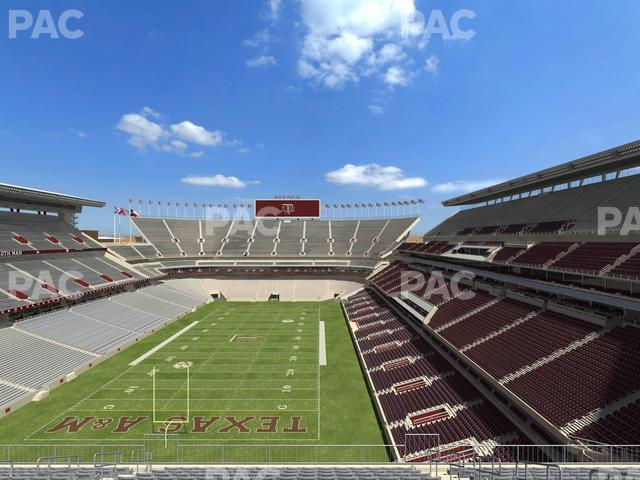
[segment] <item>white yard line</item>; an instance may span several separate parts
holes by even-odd
[[[326,353],[325,330],[325,322],[320,320],[319,325],[319,365],[323,366],[327,365]]]
[[[130,363],[129,366],[135,366],[137,365],[174,340],[179,337],[186,332],[199,323],[199,321],[195,321],[190,324],[178,332],[156,346],[141,356]]]

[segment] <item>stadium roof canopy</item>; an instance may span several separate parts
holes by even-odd
[[[100,208],[106,206],[105,202],[52,192],[7,184],[0,183],[0,206],[28,209],[74,212],[80,212],[83,207],[95,207]]]
[[[549,168],[463,195],[446,200],[441,203],[445,206],[451,206],[470,205],[485,202],[566,183],[633,167],[640,165],[640,140],[630,143]]]

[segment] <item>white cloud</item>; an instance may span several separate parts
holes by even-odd
[[[340,88],[348,82],[357,82],[361,77],[373,74],[383,65],[392,61],[397,62],[404,61],[407,57],[405,48],[420,47],[423,30],[421,23],[417,21],[416,8],[413,0],[301,0],[301,12],[303,24],[306,28],[301,57],[298,63],[298,73],[302,77],[324,85],[329,88]]]
[[[148,117],[152,117],[158,119],[162,118],[162,115],[151,108],[147,106],[144,106],[140,112],[143,116]]]
[[[255,68],[267,66],[272,65],[272,66],[277,64],[276,60],[273,56],[267,55],[260,55],[247,60],[246,65],[250,68]]]
[[[186,152],[188,148],[188,144],[181,140],[172,140],[166,144],[162,145],[162,150],[166,152],[171,152],[175,153],[182,154]]]
[[[244,181],[234,176],[225,176],[221,174],[217,174],[212,176],[188,176],[181,179],[181,182],[186,184],[198,186],[223,187],[226,188],[243,188],[250,184],[259,184],[259,181]]]
[[[206,156],[205,152],[203,151],[195,151],[190,154],[190,157],[195,158],[205,158]]]
[[[391,88],[398,86],[405,86],[409,84],[411,80],[410,74],[400,67],[394,66],[389,68],[388,68],[383,77],[385,83]]]
[[[434,193],[444,193],[448,194],[461,193],[468,193],[477,190],[489,187],[496,184],[503,182],[503,180],[498,179],[494,180],[470,181],[461,180],[457,180],[434,185],[432,189]]]
[[[424,187],[429,184],[424,178],[418,177],[406,177],[404,172],[400,168],[393,166],[383,166],[373,163],[371,164],[360,165],[346,164],[342,168],[327,173],[325,176],[326,181],[342,185],[354,185],[377,188],[380,190],[395,190]]]
[[[249,39],[243,40],[243,45],[254,48],[258,48],[269,44],[271,40],[271,35],[268,29],[264,29],[257,32]]]
[[[375,65],[383,65],[387,63],[400,61],[407,57],[407,55],[398,44],[392,43],[388,43],[383,46],[376,54],[372,55],[369,59],[370,64]]]
[[[122,117],[116,127],[118,130],[129,135],[128,143],[137,148],[143,150],[149,146],[158,150],[160,141],[168,136],[168,134],[161,125],[149,120],[141,114],[133,113],[122,115]]]
[[[264,150],[264,146],[265,145],[260,142],[255,145],[255,146],[251,147],[247,146],[242,146],[237,149],[238,153],[243,154],[248,154],[252,152],[260,152]]]
[[[439,71],[439,58],[436,54],[431,54],[427,59],[425,63],[425,70],[433,75],[438,75]]]
[[[128,113],[123,115],[116,126],[117,130],[128,135],[128,143],[142,151],[149,147],[159,151],[182,154],[188,154],[190,147],[197,146],[215,148],[223,145],[232,146],[240,144],[240,140],[227,140],[223,132],[219,130],[210,131],[204,127],[187,120],[175,124],[167,125],[151,119],[149,117],[156,119],[165,117],[148,107],[144,107],[139,113]],[[197,158],[204,156],[203,152],[195,152],[189,154]],[[80,136],[79,132],[71,130]]]
[[[178,138],[191,143],[203,146],[217,146],[223,143],[223,134],[219,130],[213,131],[208,131],[203,127],[195,124],[190,121],[184,121],[177,124],[173,124],[170,128],[172,133]]]
[[[88,136],[88,134],[86,132],[72,128],[68,131],[73,134],[77,136],[82,139],[86,139]]]
[[[372,114],[379,115],[384,113],[384,108],[378,105],[371,105],[367,107],[369,108],[368,109]]]
[[[277,22],[280,18],[281,11],[282,7],[282,0],[266,0],[266,4],[265,6],[266,14],[267,18],[273,22]]]

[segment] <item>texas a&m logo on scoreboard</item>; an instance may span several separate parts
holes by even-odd
[[[260,199],[255,201],[255,218],[270,217],[319,218],[321,211],[320,200],[316,199]]]

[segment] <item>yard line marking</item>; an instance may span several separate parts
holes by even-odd
[[[135,360],[130,363],[129,362],[129,366],[136,366],[162,348],[192,328],[199,323],[199,321],[195,321],[190,324],[178,332],[156,346]]]
[[[319,325],[319,365],[323,366],[327,365],[326,353],[325,330],[325,322],[320,320]]]

